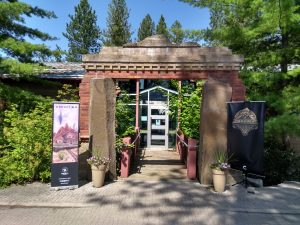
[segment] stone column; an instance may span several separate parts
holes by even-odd
[[[229,85],[212,79],[208,79],[204,86],[203,91],[201,110],[200,127],[200,139],[199,148],[200,152],[198,159],[198,165],[199,179],[201,184],[210,185],[212,182],[212,174],[211,170],[210,165],[213,161],[214,154],[217,149],[227,150],[227,107],[226,102],[230,101],[232,93],[232,89]]]
[[[115,139],[115,108],[116,102],[115,85],[112,79],[91,79],[90,98],[89,125],[89,148],[93,154],[100,154],[101,156],[110,157],[112,161],[109,166],[109,175],[111,179],[117,179],[116,170],[116,162]]]

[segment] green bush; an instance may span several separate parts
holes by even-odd
[[[135,119],[135,113],[134,108],[131,108],[127,105],[130,103],[130,99],[128,94],[123,92],[117,99],[116,104],[116,160],[117,174],[120,175],[121,161],[121,152],[123,144],[122,138],[126,136],[131,136],[135,134],[135,129],[134,125]]]
[[[300,157],[296,155],[294,151],[286,145],[279,141],[272,139],[266,139],[265,144],[265,174],[266,176],[265,181],[265,185],[275,185],[283,182],[284,181],[289,180],[300,181]]]
[[[38,102],[35,108],[21,115],[17,106],[13,104],[4,112],[4,120],[5,126],[3,132],[5,143],[5,151],[2,152],[2,156],[0,159],[0,186],[7,186],[13,183],[21,184],[25,182],[36,180],[40,180],[44,182],[49,181],[50,177],[51,153],[52,114],[51,99],[45,99],[42,101]]]
[[[46,98],[32,93],[16,87],[11,87],[0,82],[0,99],[2,103],[0,117],[1,122],[0,125],[0,187],[4,187],[14,183],[20,184],[35,180],[39,180],[43,182],[49,182],[51,175],[51,157],[52,149],[51,145],[52,129],[52,103],[54,99]],[[62,97],[67,100],[67,96],[75,96],[76,91],[70,90],[72,88],[67,86],[60,92]]]
[[[196,89],[192,90],[190,95],[185,97],[184,92],[189,92],[183,88],[183,94],[181,104],[180,124],[180,128],[183,132],[186,135],[190,138],[199,139],[200,133],[199,134],[200,116],[201,102],[202,96],[202,92],[203,82],[199,80],[196,84]]]

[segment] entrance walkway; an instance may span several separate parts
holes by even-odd
[[[185,165],[180,161],[178,152],[173,151],[163,150],[142,150],[141,152],[140,159],[131,174],[128,179],[154,180],[175,180],[173,179],[180,180],[187,180],[187,176],[186,169]]]

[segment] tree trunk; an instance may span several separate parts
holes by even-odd
[[[282,54],[281,65],[280,64],[281,68],[281,72],[286,73],[287,73],[288,69],[288,61],[287,50],[289,42],[288,41],[288,34],[283,32],[282,35],[281,46],[282,50]]]

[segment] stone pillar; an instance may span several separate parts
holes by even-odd
[[[91,79],[90,100],[89,123],[89,147],[91,151],[95,154],[99,153],[101,156],[110,157],[112,161],[109,166],[109,175],[111,179],[117,179],[116,170],[116,162],[115,139],[115,108],[116,102],[115,85],[112,79]]]
[[[200,139],[199,148],[200,152],[198,159],[198,165],[199,179],[201,184],[210,185],[212,182],[212,174],[211,170],[210,165],[213,161],[214,154],[217,149],[227,150],[227,107],[226,102],[231,101],[232,89],[228,84],[216,81],[212,79],[208,79],[204,86],[203,90],[201,110],[200,127]]]

